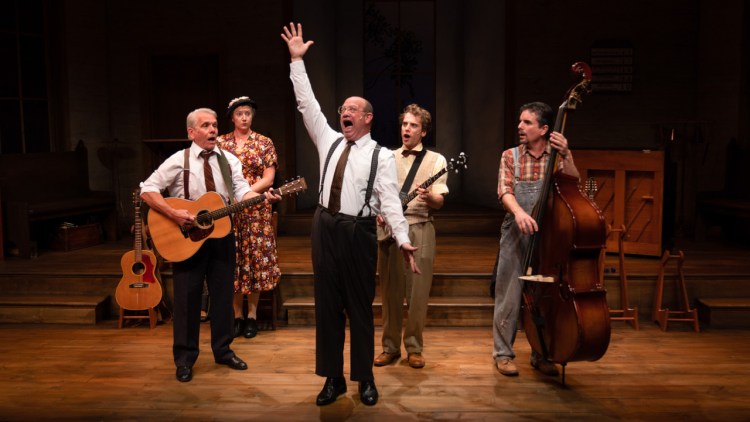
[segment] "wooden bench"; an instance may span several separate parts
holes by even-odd
[[[734,297],[732,298],[700,298],[696,300],[696,307],[698,311],[700,321],[704,324],[713,328],[746,328],[750,327],[750,298]]]
[[[6,253],[12,248],[17,251],[19,257],[30,258],[32,250],[32,242],[37,241],[44,242],[43,237],[53,237],[49,227],[39,228],[36,233],[32,227],[46,221],[52,228],[65,221],[78,220],[88,223],[93,222],[102,223],[107,239],[117,240],[117,217],[115,196],[113,192],[101,192],[93,191],[89,188],[88,157],[85,147],[80,143],[75,151],[63,152],[19,154],[0,154],[0,200],[2,207]]]

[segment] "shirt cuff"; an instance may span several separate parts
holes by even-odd
[[[394,236],[398,245],[399,245],[399,249],[404,243],[411,243],[411,241],[408,236],[408,234],[403,234],[401,235],[396,235]]]

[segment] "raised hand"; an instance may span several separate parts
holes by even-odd
[[[302,25],[299,23],[295,24],[291,22],[288,26],[283,27],[283,33],[280,34],[282,39],[287,43],[291,58],[291,61],[301,60],[309,48],[314,42],[312,40],[305,42],[302,34]]]

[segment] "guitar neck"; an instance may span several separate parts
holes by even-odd
[[[139,263],[142,262],[142,227],[140,211],[140,206],[136,204],[134,215],[134,244],[135,258],[135,262]]]
[[[421,184],[417,187],[423,189],[428,187],[436,181],[440,177],[448,171],[447,166],[437,173],[426,180]],[[402,206],[406,206],[410,202],[417,196],[417,189],[412,190],[402,201]]]
[[[223,208],[218,209],[208,213],[199,215],[197,218],[204,222],[209,222],[227,216],[232,213],[239,211],[245,208],[250,207],[257,204],[261,202],[265,199],[262,195],[260,195],[244,201],[237,202],[233,204]]]
[[[261,194],[252,198],[232,204],[226,207],[221,208],[205,214],[199,215],[198,218],[202,221],[206,222],[222,218],[230,214],[241,210],[258,204],[264,201],[265,197]],[[281,188],[270,191],[274,194],[285,195]]]

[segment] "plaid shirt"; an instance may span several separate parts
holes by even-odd
[[[551,153],[551,146],[548,141],[542,156],[537,158],[530,154],[525,144],[519,145],[520,173],[520,181],[536,181],[543,179],[545,169]],[[515,165],[512,148],[504,151],[501,157],[498,178],[498,199],[502,202],[502,196],[509,193],[514,195],[515,177]],[[558,160],[558,169],[563,169],[563,160]]]

